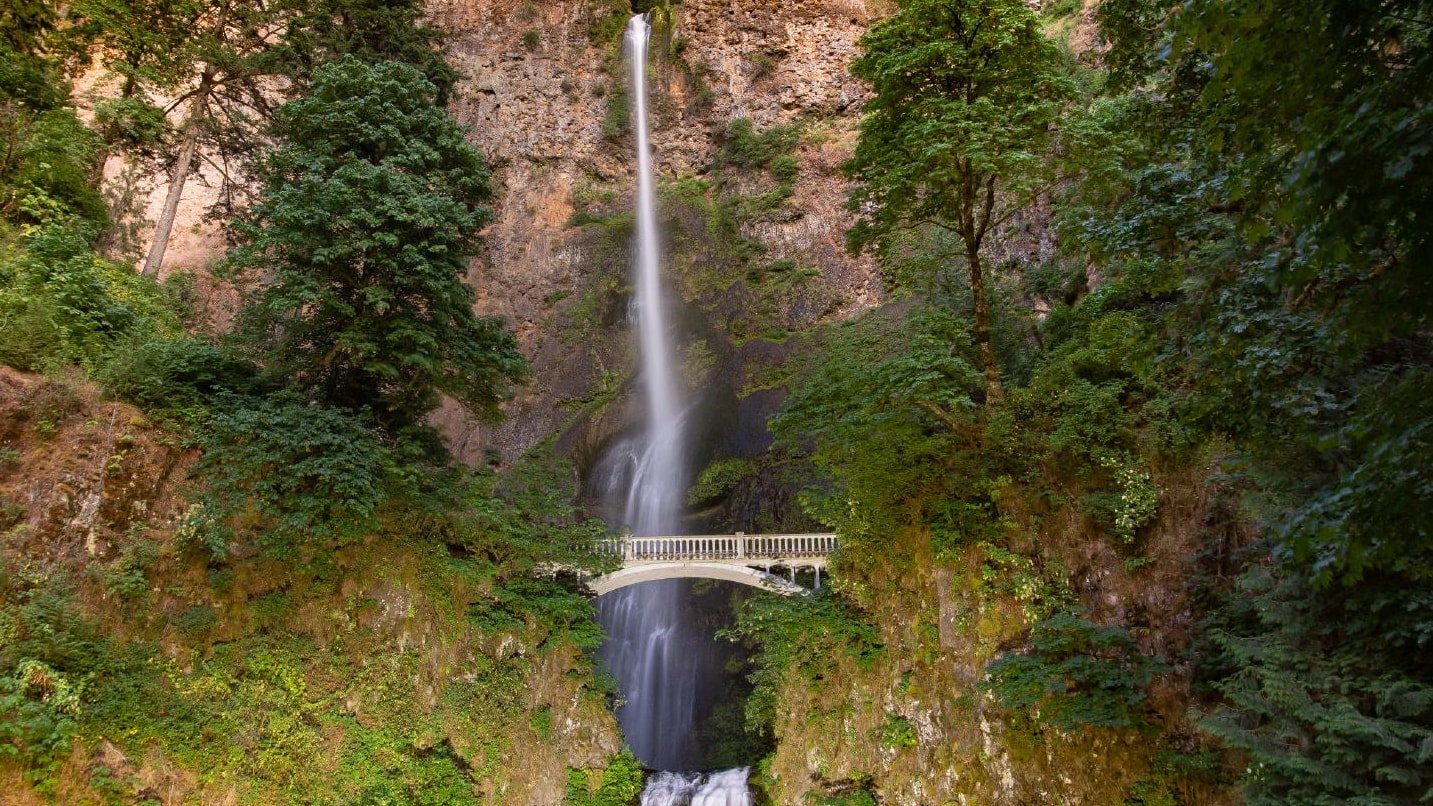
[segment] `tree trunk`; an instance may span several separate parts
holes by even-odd
[[[157,223],[153,241],[143,267],[143,276],[156,277],[161,267],[184,187],[193,164],[200,128],[207,113],[207,105],[213,85],[214,74],[211,68],[206,68],[202,75],[184,124],[182,144],[161,215]]]
[[[977,247],[967,244],[967,261],[974,312],[974,335],[986,381],[986,405],[1003,400],[1005,396],[1000,371],[992,345],[989,323],[989,309],[984,286],[983,268]]]

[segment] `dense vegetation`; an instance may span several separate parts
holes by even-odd
[[[745,716],[753,747],[782,746],[827,695],[836,726],[862,706],[879,712],[858,741],[882,764],[930,742],[903,702],[939,699],[1020,758],[1082,756],[1110,735],[1138,737],[1138,762],[1108,795],[1133,804],[1172,804],[1232,793],[1252,803],[1420,803],[1433,788],[1433,551],[1426,516],[1433,501],[1433,244],[1426,200],[1433,196],[1433,11],[1420,0],[1102,0],[1090,17],[1100,46],[1077,55],[1053,34],[1080,4],[984,0],[903,0],[865,35],[852,71],[872,88],[849,164],[852,250],[874,254],[893,302],[850,321],[795,334],[770,323],[815,271],[767,256],[751,225],[781,219],[800,181],[803,127],[726,122],[709,173],[664,188],[665,214],[689,296],[741,298],[723,336],[787,342],[786,397],[770,454],[716,462],[690,492],[694,503],[721,500],[757,472],[797,476],[802,514],[842,533],[835,585],[808,599],[750,598],[728,635],[758,647]],[[201,793],[283,801],[463,803],[500,778],[515,736],[552,744],[556,707],[603,713],[613,693],[590,664],[602,633],[573,581],[535,575],[541,565],[601,569],[591,547],[605,529],[574,508],[575,472],[544,445],[503,472],[458,466],[426,419],[444,395],[489,420],[528,370],[503,324],[475,316],[466,271],[496,190],[486,160],[445,108],[458,78],[414,0],[8,1],[0,31],[0,363],[40,376],[12,430],[31,442],[104,425],[90,388],[138,408],[190,462],[182,518],[171,530],[132,514],[115,523],[115,549],[43,553],[18,500],[0,503],[0,768],[53,795],[74,778],[99,800],[148,795],[132,758],[193,770]],[[227,166],[215,213],[231,219],[236,244],[221,270],[241,301],[233,331],[214,334],[193,277],[161,275],[164,236],[138,266],[130,200],[101,193],[109,156],[171,183],[161,234],[198,159]],[[558,782],[568,803],[629,803],[642,783],[636,760],[619,755]],[[833,772],[811,803],[876,804],[881,782],[874,769]],[[631,216],[575,213],[603,260],[621,266]],[[1122,591],[1178,587],[1191,619],[1108,606]],[[70,81],[94,60],[118,88],[82,122]],[[628,7],[607,2],[589,34],[614,40]],[[896,682],[857,704],[842,689],[889,671]],[[612,91],[605,137],[626,136],[626,95]],[[1051,234],[1052,249],[1016,250],[1028,225]],[[958,687],[945,676],[951,652],[976,665]],[[18,450],[0,444],[0,475],[18,466]],[[938,625],[932,599],[959,612]],[[177,123],[157,103],[177,96]],[[122,456],[104,476],[128,479]]]
[[[1138,725],[1160,644],[1088,622],[1036,514],[1073,508],[1139,572],[1142,548],[1172,475],[1213,460],[1212,486],[1231,503],[1207,518],[1193,584],[1202,619],[1192,646],[1174,646],[1193,667],[1194,729],[1243,768],[1242,793],[1252,803],[1422,803],[1433,785],[1433,678],[1424,662],[1433,628],[1430,529],[1422,517],[1433,497],[1429,249],[1430,101],[1433,18],[1420,2],[1182,2],[1104,0],[1095,17],[1108,50],[1098,64],[1059,59],[1024,3],[907,0],[868,33],[855,69],[875,87],[849,171],[855,181],[853,247],[875,244],[892,289],[909,297],[902,315],[874,314],[821,335],[776,431],[815,462],[807,509],[843,533],[848,619],[875,618],[902,563],[961,564],[1011,553],[1028,559],[993,567],[1034,622],[1028,638],[988,665],[985,686],[997,702],[1048,731]],[[1053,198],[1060,252],[982,271],[982,239],[1004,203],[1024,206],[1035,191]],[[859,649],[855,628],[832,629],[829,607],[796,619],[749,613],[745,629],[766,639],[765,663],[789,674],[830,643]],[[924,549],[903,548],[893,537],[913,527],[928,537]],[[764,670],[757,705],[783,683]],[[1051,307],[1037,322],[1029,313],[1031,299]],[[1131,802],[1159,802],[1145,785]]]
[[[160,423],[164,437],[155,445],[147,419],[111,422],[107,478],[129,484],[128,454],[167,452],[190,471],[185,514],[176,526],[148,505],[96,521],[116,548],[87,563],[84,551],[37,566],[34,557],[62,552],[30,529],[22,504],[7,497],[0,567],[0,769],[7,788],[24,779],[42,792],[103,802],[151,790],[155,762],[194,771],[183,787],[205,795],[285,802],[463,803],[506,776],[497,759],[517,740],[508,726],[549,705],[531,702],[534,678],[553,676],[577,698],[559,705],[603,715],[611,688],[595,679],[590,655],[602,638],[590,605],[569,581],[533,578],[544,561],[593,570],[603,564],[591,548],[606,529],[572,509],[573,469],[540,449],[503,475],[456,466],[425,417],[446,394],[489,420],[527,368],[502,323],[476,316],[465,274],[494,191],[486,163],[442,104],[455,78],[420,19],[419,3],[326,2],[6,4],[0,47],[0,120],[7,140],[0,172],[0,362],[47,376],[18,403],[22,419],[6,431],[5,474],[33,444],[75,439],[95,403],[91,382]],[[243,302],[232,333],[214,335],[192,278],[136,271],[116,226],[131,212],[100,195],[100,168],[111,153],[144,167],[173,146],[182,151],[173,178],[181,187],[195,150],[233,162],[235,189],[257,187],[253,200],[232,198],[236,241],[225,267]],[[69,78],[89,53],[119,80],[120,93],[87,127],[72,106]],[[594,802],[625,802],[641,772],[619,758],[609,776],[593,771]],[[189,111],[176,131],[149,98],[188,86]],[[534,722],[530,742],[551,741],[552,731]],[[101,754],[102,762],[74,764],[72,751]],[[282,77],[291,97],[275,98],[272,79]],[[434,650],[411,645],[417,629]]]

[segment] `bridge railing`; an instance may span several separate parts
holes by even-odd
[[[734,535],[645,536],[627,536],[608,541],[608,550],[627,561],[714,560],[775,560],[822,557],[834,552],[840,542],[835,534],[798,534],[752,535],[738,533]]]

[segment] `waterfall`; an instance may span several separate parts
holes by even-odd
[[[641,806],[750,806],[751,800],[747,784],[748,768],[740,768],[705,775],[697,774],[662,772],[652,777],[642,795]]]
[[[644,453],[631,483],[627,509],[628,524],[638,534],[671,534],[679,524],[686,484],[677,373],[672,358],[660,278],[660,249],[655,212],[655,196],[648,131],[646,84],[646,50],[650,29],[643,14],[632,18],[626,37],[631,56],[638,171],[635,262],[643,385],[647,404],[648,434]]]
[[[640,440],[619,445],[608,459],[609,479],[626,480],[625,525],[638,535],[679,534],[689,473],[683,437],[683,406],[661,287],[659,234],[657,229],[647,112],[646,67],[650,27],[644,14],[633,17],[625,34],[631,61],[638,172],[634,266],[642,382],[648,420]],[[633,752],[646,767],[670,771],[690,769],[700,755],[695,740],[696,719],[703,692],[700,671],[711,659],[687,606],[689,585],[683,579],[639,584],[598,598],[598,615],[609,636],[600,653],[608,669],[619,682],[624,700],[616,713]],[[749,806],[745,768],[707,775],[663,771],[653,777],[642,799],[643,806]]]

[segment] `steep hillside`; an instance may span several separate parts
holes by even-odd
[[[0,734],[25,752],[0,759],[0,803],[112,803],[125,798],[168,804],[405,801],[419,795],[429,803],[555,804],[566,796],[570,771],[592,770],[596,782],[622,746],[607,704],[612,691],[595,679],[591,661],[555,623],[505,610],[487,565],[433,540],[422,523],[396,523],[338,551],[275,557],[239,543],[222,559],[201,548],[203,526],[190,503],[193,459],[182,435],[152,422],[132,406],[101,400],[95,387],[77,379],[49,379],[0,368],[0,585],[3,658],[25,657],[17,688],[0,688],[0,699],[13,717]]]

